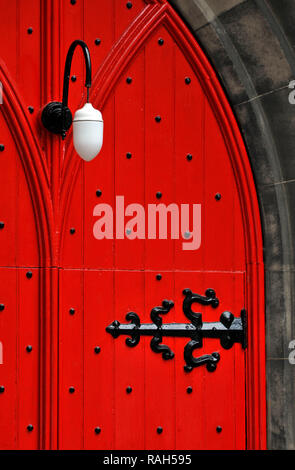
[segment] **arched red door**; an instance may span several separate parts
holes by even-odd
[[[0,447],[7,448],[114,449],[228,449],[263,448],[265,444],[263,271],[260,223],[254,184],[242,139],[220,84],[198,44],[166,0],[88,0],[73,2],[28,0],[25,8],[17,2],[9,1],[4,44],[0,44],[0,77],[4,92],[0,129],[2,190],[0,197],[1,216],[1,294],[0,331],[4,354],[0,374],[3,391],[0,395]],[[73,148],[71,134],[63,144],[58,137],[47,134],[40,124],[39,111],[46,102],[59,99],[65,55],[72,40],[79,38],[85,40],[90,49],[94,73],[91,102],[103,112],[105,127],[103,151],[92,163],[82,163]],[[70,105],[72,111],[84,102],[83,59],[78,53],[73,60]],[[161,212],[158,227],[153,231],[152,215]],[[246,342],[245,311],[248,319],[248,348]],[[101,222],[107,211],[112,218]]]

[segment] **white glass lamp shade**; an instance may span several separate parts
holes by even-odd
[[[96,157],[100,151],[103,143],[103,121],[101,112],[95,109],[90,103],[86,103],[83,108],[76,111],[73,121],[73,139],[75,150],[83,160],[90,161]]]

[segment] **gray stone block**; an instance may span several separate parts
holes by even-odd
[[[268,298],[266,309],[266,315],[268,319],[266,326],[267,359],[288,359],[289,353],[288,345],[295,337],[295,319],[293,313],[295,310],[295,275],[294,271],[269,271],[267,270],[265,274],[265,288]]]
[[[279,24],[282,29],[283,34],[285,34],[293,48],[295,48],[295,15],[294,0],[266,0],[265,2],[272,10]]]
[[[179,12],[186,20],[189,20],[189,23],[192,30],[196,30],[209,23],[215,19],[219,15],[224,12],[229,10],[239,4],[246,0],[177,0],[170,0],[170,2]]]
[[[239,103],[249,100],[249,96],[241,78],[241,74],[239,69],[234,63],[233,58],[229,56],[226,45],[221,37],[216,34],[215,25],[208,24],[195,33],[200,44],[210,58],[215,71],[221,82],[226,86],[226,90],[230,101],[233,105]],[[254,93],[256,95],[255,90]]]
[[[295,383],[295,366],[289,364],[289,360],[271,360],[267,361],[267,393],[268,415],[268,449],[284,450],[286,449],[295,450],[294,439],[295,437],[294,432],[295,428],[294,417],[294,399],[295,391],[294,387]]]
[[[279,40],[273,33],[271,26],[259,8],[254,0],[249,0],[226,12],[219,16],[220,20],[231,40],[242,62],[245,64],[248,78],[252,82],[257,94],[260,95],[284,86],[289,83],[293,76],[290,65],[286,59]]]
[[[255,176],[256,184],[259,186],[287,181],[295,179],[295,158],[293,158],[295,146],[295,106],[289,103],[288,97],[291,90],[286,85],[285,88],[267,94],[245,103],[235,106],[235,112],[241,126],[242,132],[246,142]]]

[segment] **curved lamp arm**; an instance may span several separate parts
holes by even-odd
[[[89,100],[89,89],[91,86],[91,64],[90,53],[88,48],[85,42],[81,40],[75,40],[71,45],[68,51],[66,58],[64,74],[63,91],[63,96],[62,103],[66,108],[68,105],[68,99],[69,83],[71,67],[74,52],[77,46],[79,46],[82,48],[85,60],[86,72],[86,77],[85,86],[87,89],[87,103]]]
[[[72,124],[72,114],[68,106],[69,80],[73,55],[77,46],[81,47],[84,55],[86,70],[86,75],[85,86],[87,89],[87,102],[89,102],[89,90],[91,86],[91,62],[89,49],[84,41],[80,40],[75,40],[70,46],[66,58],[64,73],[63,94],[62,102],[50,102],[43,108],[41,119],[45,128],[51,132],[61,135],[63,139],[66,137],[66,133],[70,128]]]

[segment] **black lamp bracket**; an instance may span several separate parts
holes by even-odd
[[[74,52],[77,46],[81,47],[85,58],[86,76],[85,86],[87,89],[87,102],[89,102],[89,90],[91,86],[91,62],[89,49],[84,41],[80,40],[75,40],[71,45],[67,53],[65,65],[63,87],[63,95],[62,102],[58,102],[56,101],[48,103],[44,108],[42,112],[41,119],[43,124],[46,129],[55,134],[61,135],[63,139],[66,137],[66,133],[70,128],[72,124],[72,114],[68,106],[69,83],[70,77],[71,66]]]

